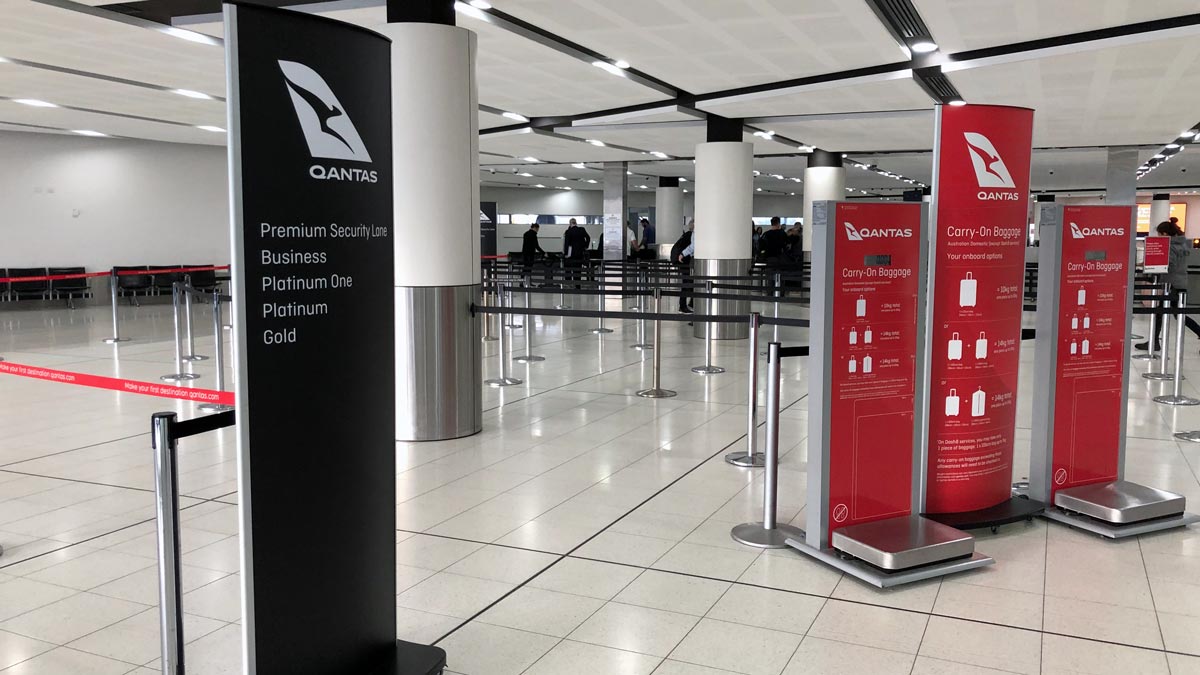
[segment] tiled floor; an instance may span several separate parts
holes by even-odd
[[[978,532],[978,549],[997,559],[994,567],[885,592],[868,587],[794,552],[749,550],[728,538],[731,526],[760,517],[761,473],[729,467],[721,457],[745,442],[745,341],[717,345],[716,360],[728,373],[704,378],[688,371],[702,360],[703,346],[683,323],[664,324],[663,385],[678,390],[678,398],[646,401],[631,394],[649,383],[649,355],[629,348],[636,336],[633,322],[609,322],[616,332],[599,338],[588,333],[591,321],[534,318],[534,343],[547,362],[514,367],[524,386],[485,391],[485,432],[445,443],[397,444],[397,621],[399,638],[437,643],[448,651],[450,671],[467,675],[652,673],[659,675],[850,673],[1200,673],[1200,528],[1109,542],[1041,521]],[[0,376],[0,574],[0,671],[7,675],[156,673],[158,652],[152,478],[147,418],[157,410],[196,414],[191,404]],[[209,675],[241,672],[234,444],[227,431],[185,440],[180,453],[185,607],[189,674]],[[117,348],[99,342],[109,331],[107,308],[7,310],[0,314],[0,355],[13,362],[150,381],[172,369],[169,314],[163,306],[123,309],[124,333],[137,338]],[[1127,477],[1200,499],[1200,445],[1177,444],[1170,433],[1200,427],[1200,409],[1163,407],[1149,400],[1163,387],[1134,376],[1130,388]],[[807,374],[799,361],[784,362],[779,518],[799,522],[805,503]],[[1033,352],[1024,345],[1015,480],[1027,476]],[[212,386],[212,361],[196,365],[200,386]],[[497,372],[495,342],[485,345],[487,377]],[[805,330],[783,330],[784,343],[806,343]],[[200,330],[197,350],[211,352],[211,330]],[[1195,395],[1200,368],[1188,368],[1187,390]]]

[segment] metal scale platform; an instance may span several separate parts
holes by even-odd
[[[1110,538],[1119,538],[1179,527],[1200,521],[1200,516],[1185,512],[1186,499],[1181,495],[1123,480],[1059,489],[1054,496],[1054,508],[1044,512],[1045,517]]]
[[[972,535],[920,516],[910,515],[844,527],[832,532],[832,547],[818,550],[801,540],[789,539],[786,544],[799,551],[818,559],[870,584],[884,588],[946,575],[992,564],[995,560],[976,552]]]

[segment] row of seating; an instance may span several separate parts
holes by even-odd
[[[118,274],[117,281],[118,294],[136,305],[139,297],[170,294],[174,283],[189,278],[192,286],[203,293],[216,291],[219,283],[214,270],[205,270],[182,273],[173,272],[150,274],[150,270],[202,267],[211,267],[211,264],[170,264],[166,265],[119,267],[115,268],[118,272],[129,271],[135,274]],[[66,300],[69,307],[74,308],[74,299],[79,298],[91,298],[93,293],[87,278],[0,282],[0,301],[41,300]],[[81,274],[85,273],[85,267],[50,267],[46,268],[0,268],[0,278],[36,277]],[[141,275],[135,272],[148,272]]]
[[[89,298],[92,294],[86,277],[77,279],[0,282],[0,300],[13,301],[32,299],[44,300],[55,299],[65,299],[73,309],[75,298]],[[42,268],[0,268],[0,278],[19,277],[37,277],[78,274],[85,274],[85,267],[44,267]]]

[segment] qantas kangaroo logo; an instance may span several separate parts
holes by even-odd
[[[337,98],[323,78],[315,71],[307,66],[296,62],[280,60],[279,64],[287,87],[310,152],[313,158],[341,159],[362,162],[371,162],[370,156],[361,139],[357,130]]]
[[[853,241],[862,241],[863,239],[855,227],[850,222],[844,222],[844,225],[848,240]]]
[[[1014,182],[1003,160],[989,139],[983,135],[975,132],[964,132],[964,135],[978,183],[980,188],[1015,188]]]

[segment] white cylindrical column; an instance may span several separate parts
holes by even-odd
[[[748,274],[752,264],[753,144],[739,141],[716,141],[699,144],[696,149],[696,177],[694,273],[699,276],[743,276]],[[748,314],[750,302],[740,300],[697,300],[697,309],[704,314]],[[712,339],[738,339],[747,337],[748,325],[740,322],[711,324]],[[694,324],[694,336],[704,338],[709,325],[698,320]],[[736,294],[725,289],[722,293]]]
[[[683,233],[683,195],[681,187],[662,186],[660,180],[660,185],[657,189],[655,202],[656,210],[655,220],[656,240],[656,245],[673,245]]]
[[[1170,219],[1170,203],[1171,197],[1169,193],[1157,193],[1153,195],[1150,206],[1150,235],[1155,236],[1157,225]],[[1180,227],[1184,227],[1181,222]]]
[[[480,322],[471,312],[471,302],[477,301],[481,279],[479,213],[477,89],[475,71],[477,35],[465,28],[431,23],[393,23],[376,28],[392,40],[392,105],[395,256],[397,440],[440,440],[478,433],[482,428]]]
[[[842,200],[845,196],[845,170],[842,164],[841,155],[817,149],[808,157],[808,164],[804,173],[803,206],[803,249],[807,252],[812,251],[812,218],[814,202],[829,200]]]

